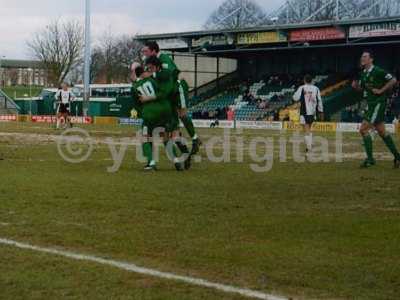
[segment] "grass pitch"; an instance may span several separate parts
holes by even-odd
[[[276,156],[273,169],[265,174],[251,171],[252,158],[248,155],[249,140],[257,136],[278,138],[279,132],[244,130],[244,162],[213,163],[205,159],[188,172],[178,174],[165,158],[161,163],[159,172],[149,174],[142,171],[142,164],[134,161],[135,149],[130,146],[118,173],[108,173],[107,168],[113,165],[108,147],[103,142],[107,136],[116,140],[135,135],[130,127],[84,126],[96,141],[93,154],[88,161],[75,165],[64,162],[58,154],[54,136],[59,134],[47,125],[17,124],[2,123],[0,127],[0,152],[5,160],[0,161],[0,237],[45,247],[54,247],[129,262],[167,272],[203,278],[213,281],[282,295],[296,299],[398,299],[400,270],[400,171],[393,169],[381,141],[376,141],[376,150],[381,160],[376,168],[361,171],[358,167],[363,154],[358,135],[348,134],[343,137],[345,159],[343,163],[298,164],[289,158],[287,163],[280,163]],[[75,261],[0,245],[0,299],[246,299],[242,297],[179,283],[137,275],[92,263]],[[205,141],[222,134],[222,129],[199,131]],[[220,145],[214,150],[218,155],[222,150]],[[334,135],[323,135],[332,142]]]

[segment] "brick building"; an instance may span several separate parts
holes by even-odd
[[[39,61],[21,60],[12,60],[2,59],[0,62],[0,86],[4,86],[23,85],[27,86],[31,85],[42,86],[46,86],[48,82],[48,78],[46,70],[42,67]]]

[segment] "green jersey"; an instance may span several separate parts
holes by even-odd
[[[174,106],[174,97],[178,90],[177,81],[175,81],[174,77],[171,71],[167,69],[164,69],[156,73],[154,73],[153,77],[156,81],[158,85],[160,90],[160,94],[166,99]]]
[[[132,96],[133,104],[133,108],[137,111],[138,115],[138,118],[142,118],[142,115],[143,103],[139,101],[139,98],[142,94],[139,89],[142,89],[146,81],[144,80],[138,79],[133,83],[131,92]]]
[[[149,96],[156,97],[157,95],[158,88],[157,84],[155,80],[151,78],[147,78],[143,79],[137,79],[133,84],[132,91],[133,103],[134,109],[138,112],[138,116],[142,118],[142,113],[145,106],[152,105],[154,105],[154,102],[158,100],[158,99],[154,101],[145,103],[140,102],[139,99],[140,96]]]
[[[165,91],[165,87],[160,86],[157,81],[152,78],[146,78],[144,79],[140,79],[135,82],[133,88],[133,97],[137,107],[139,107],[138,113],[139,111],[140,116],[143,120],[143,127],[145,127],[147,132],[151,132],[157,127],[163,127],[169,130],[171,126],[172,112],[171,105]],[[139,96],[145,96],[154,97],[155,99],[151,101],[143,103],[139,101]]]
[[[173,97],[171,102],[174,108],[181,109],[186,109],[187,107],[189,96],[189,86],[185,80],[179,80],[180,71],[170,56],[166,54],[162,53],[159,56],[159,58],[162,63],[163,72],[169,72],[171,75],[175,84],[175,89]]]
[[[161,60],[163,70],[167,70],[170,71],[173,77],[174,81],[177,81],[179,77],[180,71],[173,60],[170,55],[164,53],[160,53],[159,56],[160,62]]]
[[[178,99],[176,96],[178,93],[178,81],[175,81],[174,77],[173,77],[171,72],[167,69],[164,69],[159,72],[155,73],[154,76],[160,88],[160,92],[168,101],[172,109],[173,116],[171,122],[173,128],[178,128],[179,124],[179,119],[177,111],[178,103]]]
[[[144,79],[139,79],[133,84],[132,93],[134,101],[135,106],[144,107],[144,106],[153,104],[155,102],[168,102],[168,95],[166,90],[165,92],[165,86],[161,86],[154,78],[146,78]],[[146,96],[155,97],[156,99],[152,101],[146,103],[142,103],[138,100],[140,96]]]
[[[383,94],[384,95],[376,95],[371,91],[374,89],[380,89],[384,87],[389,81],[393,79],[393,76],[382,69],[376,66],[372,66],[370,70],[366,70],[362,72],[360,80],[360,85],[363,90],[363,99],[366,100],[369,106],[372,106],[378,103],[384,103],[387,99],[387,95]]]

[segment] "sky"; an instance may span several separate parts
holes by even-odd
[[[107,31],[117,34],[140,34],[163,33],[199,30],[213,11],[221,4],[224,0],[149,0],[145,1],[135,0],[92,0],[92,28],[93,42],[96,43]],[[0,0],[0,56],[9,59],[28,59],[32,58],[27,47],[27,43],[37,31],[42,29],[51,22],[58,19],[73,19],[83,21],[85,0]],[[285,0],[256,0],[267,12],[277,9]]]

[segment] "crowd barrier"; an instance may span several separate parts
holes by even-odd
[[[301,131],[303,126],[298,122],[279,122],[257,121],[220,121],[216,122],[215,120],[193,120],[194,126],[197,128],[227,128],[232,129],[236,128],[241,129],[250,129],[275,130],[279,131],[283,130],[292,131]],[[72,123],[77,124],[117,125],[141,126],[143,120],[128,118],[106,117],[71,117]],[[361,125],[360,123],[346,123],[324,122],[317,122],[313,124],[313,131],[326,133],[333,132],[358,133]],[[22,122],[45,123],[56,123],[56,117],[47,115],[40,116],[16,115],[0,115],[0,122]],[[400,124],[386,124],[387,131],[391,133],[400,133]]]
[[[230,128],[253,129],[275,130],[279,131],[283,130],[292,131],[302,131],[302,125],[298,122],[278,122],[256,121],[219,121],[219,125],[214,127],[222,128]],[[337,132],[352,133],[358,133],[361,125],[360,123],[346,123],[324,122],[317,122],[313,124],[312,130],[316,132],[333,133]],[[209,120],[192,120],[196,128],[209,128],[214,126],[211,125],[215,125],[215,121]],[[393,133],[400,133],[400,124],[396,125],[392,124],[386,124],[386,128],[388,132]]]

